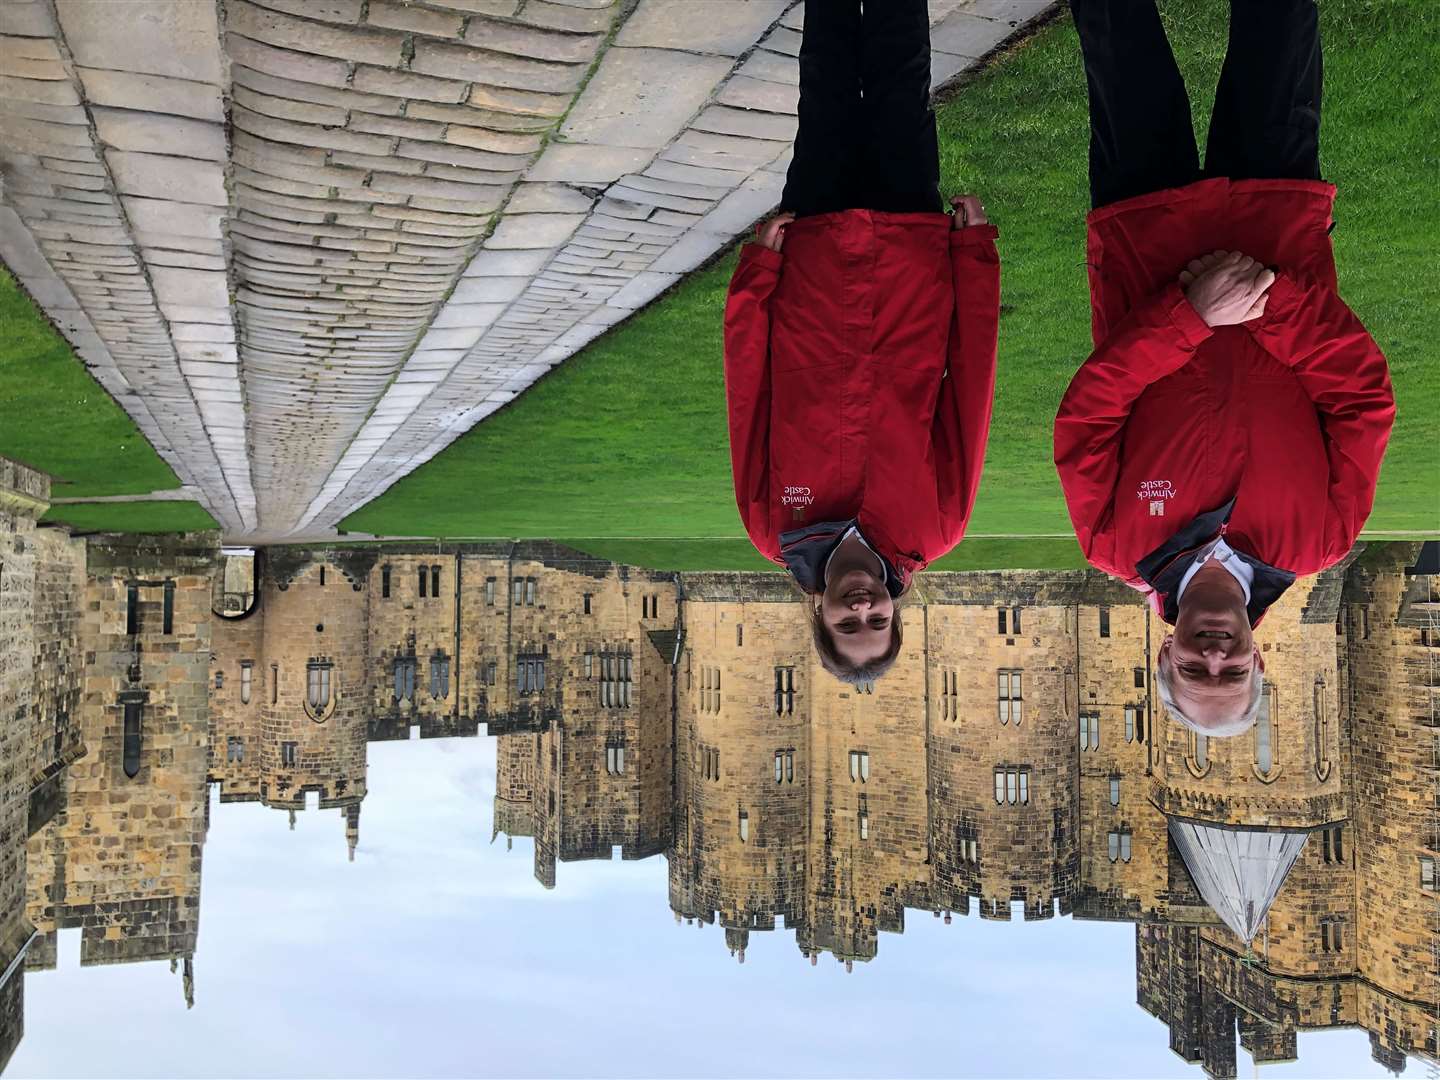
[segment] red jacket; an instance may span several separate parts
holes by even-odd
[[[728,295],[725,320],[725,367],[733,479],[740,516],[757,551],[783,566],[782,533],[821,522],[857,519],[862,532],[906,584],[914,571],[953,548],[963,536],[980,480],[993,396],[999,299],[999,261],[990,224],[951,230],[951,218],[941,213],[900,214],[851,210],[799,219],[787,227],[782,255],[756,244],[744,246]]]
[[[1395,412],[1385,357],[1338,295],[1329,233],[1334,187],[1326,182],[1295,180],[1229,181],[1222,177],[1143,196],[1096,210],[1089,217],[1088,255],[1095,350],[1073,378],[1055,419],[1055,460],[1077,537],[1090,563],[1148,592],[1136,565],[1199,516],[1234,500],[1226,532],[1230,545],[1275,567],[1305,575],[1343,559],[1367,519]],[[1216,249],[1239,250],[1279,269],[1262,318],[1236,326],[1207,328],[1175,282],[1189,259]]]

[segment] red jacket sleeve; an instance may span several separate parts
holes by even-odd
[[[1116,567],[1113,525],[1113,501],[1120,468],[1119,449],[1132,406],[1149,385],[1182,368],[1212,332],[1191,306],[1177,283],[1173,284],[1130,313],[1093,352],[1073,378],[1059,408],[1054,429],[1054,458],[1077,539],[1089,563],[1129,582],[1135,575],[1134,567]]]
[[[1260,346],[1291,369],[1319,412],[1328,461],[1328,497],[1324,525],[1325,564],[1294,570],[1313,573],[1340,560],[1348,553],[1370,514],[1382,461],[1396,415],[1386,358],[1364,327],[1333,289],[1314,281],[1281,274],[1269,290],[1265,315],[1245,325]]]
[[[758,244],[745,244],[730,284],[725,311],[724,336],[724,364],[732,473],[737,506],[744,526],[756,549],[774,562],[780,559],[769,493],[769,423],[771,403],[769,344],[771,298],[779,280],[782,256]]]
[[[950,233],[950,263],[955,301],[948,340],[946,374],[941,382],[932,430],[937,497],[946,550],[953,548],[963,537],[980,484],[990,424],[995,383],[1000,290],[1000,260],[994,243],[999,231],[991,224],[960,228]]]

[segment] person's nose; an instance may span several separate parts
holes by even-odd
[[[852,611],[868,610],[872,605],[871,601],[868,595],[863,595],[857,597],[851,601],[850,607]]]
[[[1228,647],[1218,642],[1204,650],[1204,656],[1208,673],[1213,676],[1220,675],[1224,662],[1228,659],[1229,654]]]

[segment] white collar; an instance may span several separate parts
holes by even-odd
[[[827,557],[822,573],[821,585],[823,590],[828,582],[829,565],[842,543],[853,535],[858,537],[867,550],[876,555],[882,566],[882,582],[888,585],[888,562],[876,552],[856,526],[852,525],[840,539]]]
[[[1222,537],[1218,537],[1208,547],[1201,550],[1183,576],[1176,593],[1176,601],[1179,602],[1191,580],[1202,566],[1212,559],[1225,568],[1241,586],[1247,607],[1250,602],[1254,571],[1253,567],[1238,556]]]

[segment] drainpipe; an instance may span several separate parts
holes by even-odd
[[[455,553],[454,588],[454,638],[453,655],[454,685],[454,701],[452,707],[452,719],[458,724],[460,717],[460,706],[462,686],[461,675],[462,651],[461,600],[461,580],[462,558],[460,547],[457,543]]]

